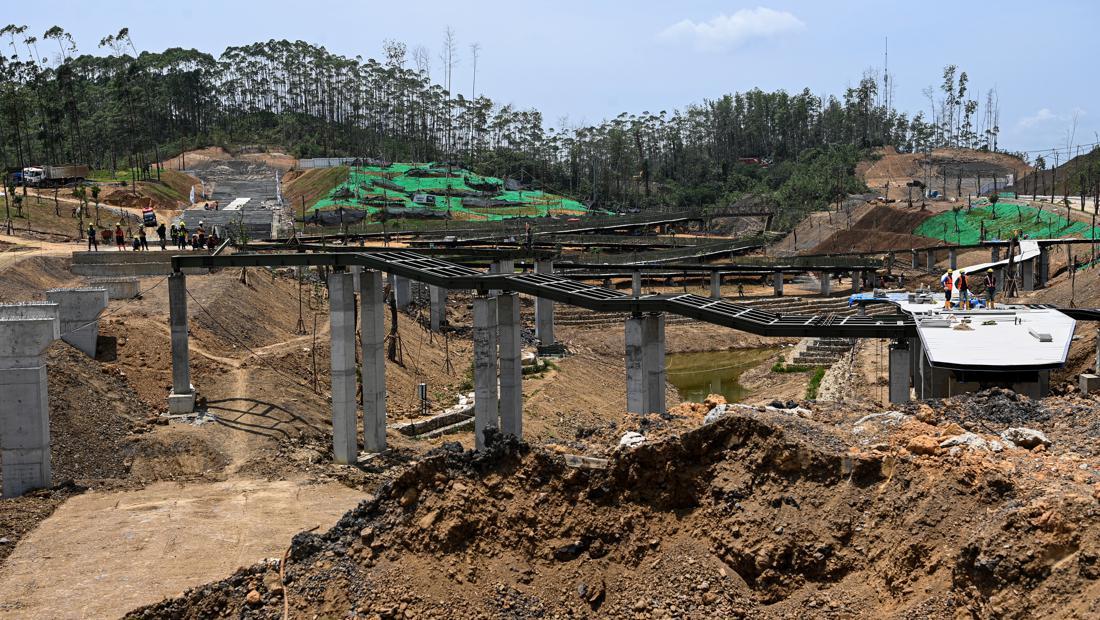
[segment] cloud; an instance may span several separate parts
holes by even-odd
[[[721,14],[703,22],[697,22],[690,19],[685,19],[667,27],[659,35],[661,39],[690,42],[699,51],[712,52],[729,50],[743,45],[751,40],[768,38],[802,31],[806,27],[805,23],[789,12],[779,11],[764,7],[757,7],[753,9],[741,9],[731,15]]]
[[[1044,123],[1048,121],[1058,119],[1059,115],[1056,114],[1049,109],[1044,107],[1039,110],[1034,114],[1020,118],[1017,124],[1021,128],[1030,128]]]

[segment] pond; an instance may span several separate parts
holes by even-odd
[[[667,354],[666,363],[668,381],[675,386],[683,400],[701,402],[711,393],[723,395],[728,402],[737,402],[744,398],[748,392],[739,382],[740,376],[746,371],[768,360],[778,349],[772,348],[757,348],[693,353]]]

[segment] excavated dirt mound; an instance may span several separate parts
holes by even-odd
[[[968,618],[973,617],[1095,616],[1100,610],[1100,517],[1097,507],[1096,462],[1081,463],[1070,454],[1006,447],[998,451],[937,447],[941,437],[958,433],[957,425],[935,426],[933,409],[923,405],[854,421],[851,410],[738,409],[715,423],[615,454],[603,469],[569,468],[561,458],[513,441],[492,441],[486,452],[463,452],[455,445],[434,451],[346,515],[328,533],[301,533],[294,538],[281,571],[277,560],[241,570],[229,578],[129,614],[131,618],[288,617],[461,618],[611,617],[619,618],[818,617]]]
[[[896,250],[937,244],[937,240],[910,233],[927,218],[932,216],[932,212],[878,205],[874,205],[868,210],[847,230],[838,230],[814,248],[808,253],[815,254],[838,253],[860,251]]]

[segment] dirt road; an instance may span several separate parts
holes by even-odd
[[[318,525],[322,531],[333,525],[343,513],[355,506],[366,494],[339,484],[312,485],[308,482],[236,480],[211,484],[158,483],[141,490],[118,493],[91,492],[70,499],[26,538],[0,569],[0,618],[91,618],[116,617],[133,608],[176,595],[190,587],[227,576],[239,566],[281,556],[291,535]]]

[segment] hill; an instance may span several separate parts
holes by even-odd
[[[1087,195],[1095,195],[1100,185],[1100,148],[1095,148],[1089,153],[1075,157],[1055,167],[1052,160],[1044,162],[1049,168],[1042,170],[1036,170],[1020,178],[1014,187],[1019,193],[1032,195],[1037,194],[1080,195],[1083,187]]]
[[[925,182],[931,189],[949,197],[964,197],[968,194],[978,194],[980,188],[989,185],[995,178],[999,179],[1000,187],[1006,184],[1008,175],[1018,178],[1031,171],[1031,166],[1017,157],[1009,154],[966,149],[935,148],[929,153],[898,153],[894,147],[884,147],[875,151],[876,158],[861,163],[856,172],[868,187],[882,195],[903,200],[906,195],[906,183],[915,179]]]

